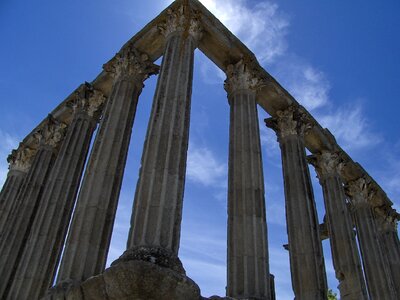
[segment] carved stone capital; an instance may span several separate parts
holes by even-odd
[[[177,33],[185,33],[193,38],[196,43],[200,41],[202,34],[203,30],[201,25],[200,16],[197,12],[191,10],[189,7],[181,5],[178,9],[174,10],[170,9],[167,10],[167,17],[166,21],[158,25],[158,28],[163,35],[167,38],[172,34]]]
[[[348,196],[349,196],[352,206],[356,209],[360,207],[370,206],[371,201],[374,196],[376,192],[372,189],[371,190],[370,183],[364,178],[359,178],[359,179],[349,182],[345,185],[345,191]]]
[[[86,84],[83,88],[75,93],[75,97],[67,103],[67,106],[71,108],[74,113],[80,113],[84,112],[89,116],[95,119],[98,119],[102,109],[104,102],[105,104],[106,98],[102,92],[94,89],[90,85]]]
[[[36,153],[36,151],[28,147],[21,143],[18,149],[14,149],[8,157],[7,160],[9,164],[9,170],[12,171],[20,171],[26,173],[28,172],[31,166],[33,159],[33,158]]]
[[[69,107],[73,110],[74,113],[80,113],[84,112],[89,116],[95,119],[98,119],[102,109],[104,102],[105,104],[106,98],[101,91],[95,90],[91,85],[87,84],[75,93],[75,97],[68,102],[67,105]]]
[[[378,229],[381,233],[393,233],[393,232],[397,234],[397,230],[399,215],[393,208],[388,208],[390,209],[384,212],[380,212],[376,213],[376,218]]]
[[[281,111],[277,111],[277,116],[273,118],[269,118],[265,120],[266,126],[276,131],[278,137],[278,141],[283,141],[281,140],[289,136],[297,135],[302,137],[306,134],[311,130],[313,126],[306,114],[301,107],[296,107],[292,105],[285,110]]]
[[[228,94],[232,95],[236,92],[242,90],[252,90],[254,91],[258,89],[263,85],[263,81],[261,77],[257,72],[248,65],[243,62],[241,59],[238,63],[234,64],[228,65],[226,72],[227,78],[225,81],[224,87]]]
[[[64,139],[66,131],[67,125],[64,123],[60,122],[54,119],[50,114],[47,119],[43,125],[34,135],[38,142],[39,146],[45,145],[49,146],[53,148],[57,148],[62,140]]]
[[[150,61],[148,55],[140,52],[135,48],[131,46],[125,48],[118,53],[115,58],[108,63],[103,66],[104,70],[109,73],[113,75],[115,81],[124,80],[132,80],[142,85],[144,81],[152,75],[158,74],[159,70],[159,66]]]
[[[327,176],[331,176],[336,174],[340,174],[343,165],[342,161],[340,157],[337,153],[333,153],[328,151],[322,151],[321,153],[308,156],[307,159],[310,164],[314,166],[318,177],[320,180]]]

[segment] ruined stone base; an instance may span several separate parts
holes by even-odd
[[[43,300],[201,300],[200,290],[196,283],[186,276],[171,269],[159,266],[149,262],[134,260],[121,262],[109,268],[102,274],[91,278],[80,284],[68,283],[62,284],[50,290]]]

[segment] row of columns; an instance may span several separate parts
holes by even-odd
[[[10,172],[0,195],[1,223],[0,268],[2,272],[0,299],[39,299],[52,284],[61,258],[56,284],[77,284],[104,271],[138,100],[146,79],[160,70],[149,58],[132,47],[126,47],[104,69],[113,76],[113,89],[108,99],[87,84],[69,104],[74,115],[69,126],[50,118],[35,137],[38,146],[36,150],[22,146],[10,156]],[[292,283],[296,300],[327,299],[327,286],[319,225],[308,164],[314,164],[324,192],[327,221],[334,265],[342,299],[368,299],[366,285],[371,299],[395,299],[399,295],[400,245],[396,230],[397,217],[394,213],[378,218],[371,205],[372,192],[364,178],[344,184],[340,174],[342,163],[336,153],[327,151],[306,158],[305,137],[312,127],[303,110],[291,106],[266,121],[267,126],[276,131],[282,154],[287,225]],[[189,132],[194,52],[203,34],[198,17],[183,5],[176,11],[168,10],[166,22],[158,26],[165,37],[165,48],[143,152],[140,174],[136,190],[127,250],[114,264],[137,259],[148,260],[181,273],[185,273],[178,256]],[[256,96],[264,81],[246,62],[241,61],[228,67],[225,86],[230,106],[230,129],[228,199],[228,272],[227,295],[235,299],[274,300],[274,286],[269,266],[263,173]],[[78,189],[93,133],[100,119],[100,124],[78,194]],[[358,248],[353,229],[355,222],[367,285],[364,280]],[[346,194],[353,210],[349,211]],[[69,224],[76,198],[76,206]]]

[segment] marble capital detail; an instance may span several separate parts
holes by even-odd
[[[276,117],[265,119],[266,126],[272,129],[277,132],[278,141],[286,137],[296,135],[303,136],[308,133],[308,131],[312,129],[313,126],[302,107],[297,107],[294,105],[290,105],[286,110],[277,111]]]
[[[202,28],[199,14],[187,7],[182,5],[177,10],[168,9],[167,13],[167,17],[166,21],[158,25],[158,28],[163,36],[167,37],[174,33],[179,32],[183,32],[192,37],[195,42],[199,42],[202,36]]]
[[[340,174],[343,167],[343,163],[342,160],[338,154],[327,151],[324,151],[320,153],[308,156],[307,159],[310,164],[314,166],[317,173],[319,179],[332,175],[336,174]]]
[[[89,85],[85,85],[81,90],[76,92],[76,97],[67,103],[67,106],[71,108],[74,113],[85,112],[91,117],[97,119],[101,113],[103,107],[105,102],[106,102],[106,98],[103,93],[99,91],[94,89]]]
[[[225,80],[224,87],[228,94],[233,95],[236,91],[243,90],[251,90],[255,91],[259,89],[263,85],[263,81],[260,75],[247,64],[246,65],[242,59],[238,63],[234,64],[228,65],[226,72],[227,79]]]
[[[20,171],[24,173],[27,173],[32,163],[34,156],[36,153],[36,151],[28,147],[21,143],[18,149],[16,149],[12,150],[11,154],[8,156],[7,161],[9,164],[9,170],[12,171]]]
[[[370,188],[369,182],[364,178],[359,178],[359,179],[349,182],[345,185],[345,189],[346,193],[350,198],[350,201],[354,209],[356,209],[362,206],[366,206],[370,205],[370,201],[376,193]]]
[[[117,54],[115,58],[103,66],[104,70],[109,73],[113,76],[115,81],[131,79],[143,86],[143,82],[152,75],[158,74],[160,68],[150,60],[148,55],[144,53],[139,52],[137,49],[130,45],[123,49]]]
[[[53,148],[57,148],[64,137],[66,132],[67,124],[57,121],[53,116],[49,115],[46,120],[44,125],[35,133],[34,132],[34,137],[37,141],[39,145],[47,145]]]

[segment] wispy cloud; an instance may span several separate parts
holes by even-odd
[[[287,47],[286,36],[289,25],[289,19],[279,8],[277,4],[267,1],[262,2],[250,7],[248,1],[244,0],[228,0],[224,1],[210,0],[200,0],[222,23],[242,40],[257,56],[261,63],[267,62],[271,63],[278,57],[285,52]]]
[[[192,143],[189,148],[188,160],[187,165],[187,175],[188,179],[195,183],[201,184],[208,187],[226,187],[226,180],[227,168],[226,164],[219,161],[217,157],[209,148],[205,147],[199,147]]]
[[[292,95],[308,110],[312,111],[328,104],[329,102],[329,93],[331,86],[325,74],[300,58],[294,55],[287,55],[281,60],[274,65],[274,69],[276,69],[276,75]]]
[[[330,113],[320,114],[317,118],[321,124],[323,126],[329,129],[334,135],[342,147],[347,150],[352,150],[374,146],[382,142],[382,137],[373,131],[372,127],[368,120],[364,115],[362,105],[354,103],[352,104],[341,107]]]

